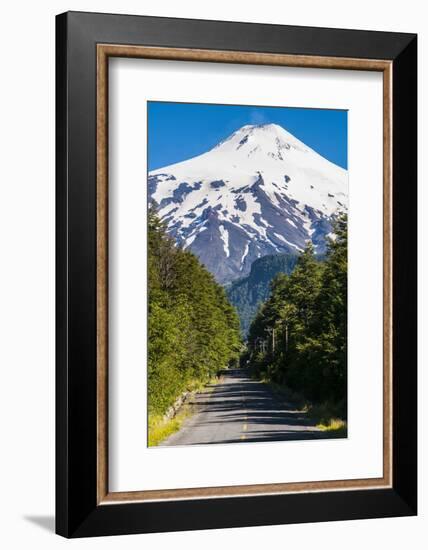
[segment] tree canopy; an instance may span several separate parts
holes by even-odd
[[[347,216],[341,215],[335,220],[332,234],[328,241],[326,257],[321,262],[315,256],[313,246],[310,242],[298,259],[295,269],[290,275],[278,274],[272,282],[270,297],[260,308],[249,330],[248,345],[248,358],[258,373],[299,392],[314,402],[329,401],[342,404],[346,410],[347,364]]]
[[[177,246],[167,234],[165,227],[158,218],[155,207],[151,204],[148,215],[148,275],[149,287],[148,360],[148,404],[149,414],[163,414],[167,409],[186,388],[191,381],[207,381],[221,369],[226,367],[239,357],[241,346],[238,317],[235,310],[228,301],[223,289],[193,254]]]

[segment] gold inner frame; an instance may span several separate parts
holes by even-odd
[[[262,53],[119,45],[97,44],[97,300],[97,504],[102,505],[112,503],[163,500],[174,500],[304,492],[383,488],[392,486],[392,279],[392,61]],[[383,476],[379,478],[246,485],[232,486],[121,492],[109,492],[108,485],[108,61],[109,57],[125,57],[155,59],[300,67],[376,71],[383,73]]]

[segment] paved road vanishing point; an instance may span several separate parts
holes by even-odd
[[[160,445],[165,446],[192,445],[218,443],[259,442],[310,439],[319,439],[328,436],[325,432],[320,431],[304,413],[275,396],[267,385],[251,379],[244,370],[235,369],[225,372],[220,383],[212,387],[212,391],[197,394],[191,403],[196,412],[184,422],[180,430],[163,441]]]

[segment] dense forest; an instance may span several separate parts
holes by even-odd
[[[347,355],[347,216],[341,216],[336,219],[333,230],[333,238],[328,239],[327,253],[321,262],[316,258],[312,244],[308,244],[305,250],[299,257],[291,275],[279,274],[272,280],[270,297],[260,308],[249,329],[247,354],[245,360],[259,376],[286,386],[314,403],[333,403],[342,416],[346,418]]]
[[[227,296],[232,305],[236,307],[240,319],[242,335],[246,337],[251,323],[257,312],[258,308],[268,297],[270,293],[270,283],[275,276],[279,273],[291,274],[298,258],[297,254],[277,254],[275,255],[268,255],[258,259],[252,263],[250,274],[246,277],[233,281],[226,289]]]
[[[148,379],[148,403],[149,415],[162,415],[173,404],[177,397],[195,381],[206,382],[221,369],[238,359],[241,348],[238,315],[227,299],[224,290],[193,254],[178,247],[167,234],[164,226],[159,220],[154,206],[150,206],[148,217],[148,270],[149,292]]]

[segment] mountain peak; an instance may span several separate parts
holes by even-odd
[[[265,124],[245,125],[237,130],[224,140],[213,149],[220,152],[230,153],[235,151],[250,157],[256,155],[261,155],[269,157],[274,160],[283,160],[286,155],[286,151],[295,150],[293,151],[305,152],[310,151],[308,147],[281,126],[274,123],[263,123]]]
[[[323,253],[326,245],[325,237],[332,231],[331,221],[338,211],[346,211],[348,202],[347,172],[329,161],[311,149],[278,124],[269,123],[242,126],[212,149],[194,158],[149,172],[148,181],[149,196],[158,206],[159,217],[166,223],[170,235],[182,246],[193,251],[220,282],[227,282],[248,274],[254,261],[268,254],[296,254],[304,249],[308,240],[312,241],[317,253]]]

